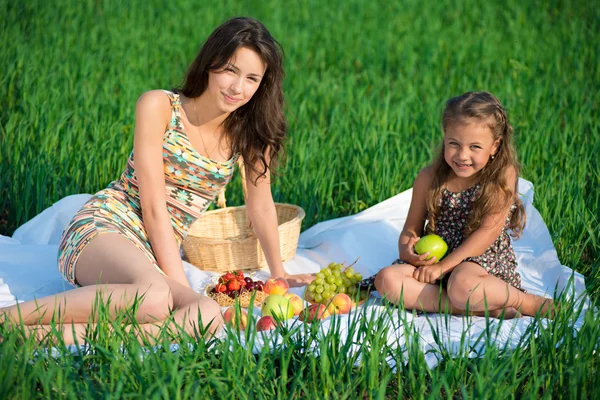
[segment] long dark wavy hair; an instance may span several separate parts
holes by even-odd
[[[207,90],[209,71],[220,71],[232,57],[237,49],[242,47],[250,49],[257,53],[267,67],[257,90],[249,102],[232,112],[223,123],[225,132],[232,147],[242,154],[246,167],[256,173],[257,177],[265,176],[268,172],[275,174],[279,160],[283,154],[286,137],[286,125],[283,109],[284,102],[283,87],[283,79],[285,75],[282,64],[283,58],[283,48],[271,35],[262,23],[254,19],[245,17],[237,17],[227,21],[213,31],[204,44],[188,70],[182,85],[174,89],[189,98],[196,98]],[[264,156],[268,150],[269,162]]]
[[[508,185],[505,173],[506,168],[511,167],[515,169],[518,179],[520,167],[513,141],[513,128],[509,122],[506,112],[496,97],[487,92],[468,92],[462,95],[448,100],[442,118],[442,128],[445,135],[448,127],[466,123],[474,119],[487,122],[495,141],[500,139],[499,147],[494,158],[489,160],[486,166],[478,173],[477,182],[480,186],[479,192],[474,203],[463,233],[467,236],[479,227],[484,216],[492,214],[514,204],[509,226],[513,237],[519,237],[525,225],[525,213],[523,205],[518,196],[518,180],[514,187]],[[439,217],[440,213],[442,192],[452,169],[446,162],[444,156],[445,145],[443,143],[440,150],[432,165],[434,176],[427,201],[428,219],[427,231],[431,233],[435,232],[435,222]]]

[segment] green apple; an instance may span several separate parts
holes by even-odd
[[[427,259],[428,260],[435,256],[436,258],[436,262],[442,259],[442,257],[446,254],[448,247],[444,240],[439,236],[434,234],[430,234],[422,237],[414,246],[415,252],[418,254],[430,253]]]
[[[272,294],[267,297],[264,302],[262,306],[262,316],[272,316],[275,320],[279,321],[283,321],[294,317],[294,309],[292,304],[288,299],[281,295],[276,294]]]

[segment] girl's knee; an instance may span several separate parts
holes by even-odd
[[[446,289],[448,297],[453,306],[458,309],[465,310],[470,299],[472,293],[481,282],[481,277],[473,273],[474,272],[472,267],[468,265],[460,264],[452,272],[448,281],[448,284]]]
[[[377,275],[375,279],[375,287],[380,295],[393,302],[397,302],[402,298],[405,287],[405,283],[411,279],[415,268],[410,265],[394,265],[382,269]]]

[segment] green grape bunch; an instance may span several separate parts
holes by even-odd
[[[351,266],[345,267],[342,263],[331,262],[328,266],[317,273],[315,278],[308,286],[306,290],[310,299],[317,303],[327,304],[335,294],[342,293],[348,294],[351,298],[355,298],[359,289],[356,285],[363,278],[361,273],[357,272]],[[363,293],[361,293],[361,298],[363,297]]]

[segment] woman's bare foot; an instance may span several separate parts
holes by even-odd
[[[522,317],[522,314],[516,309],[512,307],[506,307],[508,308],[489,311],[489,315],[490,317],[507,319],[520,318]]]

